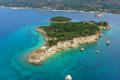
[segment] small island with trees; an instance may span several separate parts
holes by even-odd
[[[99,29],[98,25],[94,22],[70,22],[68,23],[60,23],[52,24],[48,26],[40,27],[39,28],[43,29],[46,33],[47,36],[51,38],[52,39],[48,41],[50,47],[51,46],[52,46],[56,44],[60,41],[71,40],[74,38],[78,37],[82,37],[87,36],[94,35],[101,30]]]
[[[54,17],[48,20],[51,22],[56,23],[62,23],[71,22],[72,20],[70,18],[61,16],[56,16],[58,17]]]
[[[105,29],[109,30],[110,28],[110,27],[108,23],[103,21],[99,22],[89,21],[83,21],[81,22],[71,22],[55,23],[51,24],[47,26],[41,26],[37,27],[37,32],[42,33],[44,37],[45,40],[47,41],[45,45],[44,45],[38,49],[34,51],[33,52],[33,53],[29,55],[29,57],[28,61],[33,64],[38,65],[38,64],[42,64],[44,60],[48,59],[46,58],[52,55],[61,51],[62,50],[69,48],[74,48],[80,46],[82,44],[88,44],[94,42],[96,42],[98,40],[99,36],[102,36],[101,30],[104,29]],[[62,21],[66,21],[65,20],[61,20],[61,17],[54,17],[57,18],[62,22]],[[53,18],[49,19],[51,20],[55,19]],[[70,20],[72,19],[67,18]]]

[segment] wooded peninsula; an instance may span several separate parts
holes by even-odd
[[[38,64],[42,64],[42,63],[45,59],[53,54],[60,52],[62,50],[69,48],[73,48],[77,47],[82,44],[90,43],[95,42],[98,40],[99,36],[103,35],[102,34],[101,31],[102,29],[106,29],[109,30],[110,28],[109,24],[106,22],[100,21],[102,22],[87,21],[84,21],[80,22],[74,22],[58,23],[53,23],[47,26],[40,26],[37,28],[37,32],[42,33],[44,37],[47,42],[47,43],[38,49],[34,51],[33,50],[33,54],[29,55],[29,59],[28,61],[33,64],[38,65]],[[55,17],[51,19],[53,19],[58,18],[59,22],[62,22],[66,20],[62,20],[57,17]],[[72,19],[66,18],[67,19],[71,20]]]

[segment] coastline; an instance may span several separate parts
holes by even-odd
[[[26,7],[9,7],[3,6],[1,5],[0,7],[13,9],[29,9],[42,10],[49,11],[53,11],[66,12],[74,12],[87,13],[102,13],[98,11],[86,11],[80,10],[82,11],[72,10],[56,10],[52,9],[54,10],[46,9],[38,8]],[[111,14],[120,15],[120,14],[114,13],[109,12],[109,14]],[[107,13],[108,13],[108,12],[107,11]]]
[[[54,54],[56,54],[61,51],[69,48],[74,48],[78,47],[83,44],[88,44],[93,43],[98,41],[96,40],[98,40],[100,36],[102,36],[101,30],[100,32],[99,32],[95,35],[87,36],[83,37],[79,37],[72,39],[74,40],[61,41],[57,43],[57,44],[53,46],[49,46],[47,43],[38,49],[34,51],[33,52],[33,53],[29,55],[29,60],[28,58],[29,63],[36,65],[41,65],[46,59]],[[36,31],[43,34],[44,38],[46,41],[51,40],[51,38],[47,36],[45,32],[42,28],[38,27]],[[103,30],[101,29],[105,30],[109,30],[110,28],[109,24],[107,27],[106,25],[106,28],[102,26],[99,26],[100,29]]]

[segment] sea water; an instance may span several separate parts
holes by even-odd
[[[64,80],[67,75],[69,74],[72,76],[73,80],[120,80],[120,17],[119,15],[111,14],[106,14],[102,17],[96,17],[95,18],[94,13],[87,13],[69,12],[49,11],[38,10],[30,9],[23,9],[25,10],[20,9],[0,8],[0,80]],[[110,23],[111,29],[109,30],[102,30],[103,36],[99,38],[98,42],[89,44],[85,44],[80,46],[76,48],[64,50],[50,57],[40,66],[35,66],[28,63],[28,57],[32,52],[34,50],[45,44],[46,42],[43,37],[42,33],[37,33],[36,30],[37,26],[42,26],[49,25],[48,19],[49,19],[56,16],[63,16],[68,17],[72,19],[76,22],[83,21],[106,21]],[[110,45],[106,45],[106,40],[110,40]],[[84,52],[80,51],[81,46],[82,47],[86,50]],[[96,52],[98,49],[100,52],[98,55]]]

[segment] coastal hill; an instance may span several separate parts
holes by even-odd
[[[52,10],[74,10],[83,11],[81,10],[86,11],[97,11],[102,12],[100,11],[104,12],[108,12],[120,14],[120,0],[0,0],[0,6],[3,6],[1,5],[8,7],[22,7],[37,8],[44,9],[49,10],[47,9]]]
[[[58,17],[54,17],[49,20],[50,22],[57,23],[62,23],[71,22],[72,20],[70,18],[61,16],[56,16]]]
[[[99,31],[100,33],[100,30],[97,24],[98,23],[92,22],[70,22],[66,23],[60,23],[52,24],[48,26],[40,27],[39,28],[45,31],[47,36],[51,38],[52,39],[48,41],[49,45],[52,46],[56,44],[60,41],[71,40],[74,38],[79,37],[89,36],[97,34]]]
[[[59,23],[55,23],[51,24],[48,26],[41,26],[37,28],[37,32],[38,32],[42,33],[44,37],[47,42],[47,43],[38,49],[34,51],[33,52],[29,57],[28,61],[33,64],[38,65],[38,64],[42,64],[44,60],[48,57],[61,51],[62,50],[69,48],[73,48],[77,47],[82,44],[86,44],[86,43],[88,44],[94,42],[96,42],[98,40],[99,36],[101,36],[102,35],[101,30],[104,29],[110,29],[110,27],[108,23],[106,22],[100,22],[88,21],[85,21],[81,22],[73,22]]]

